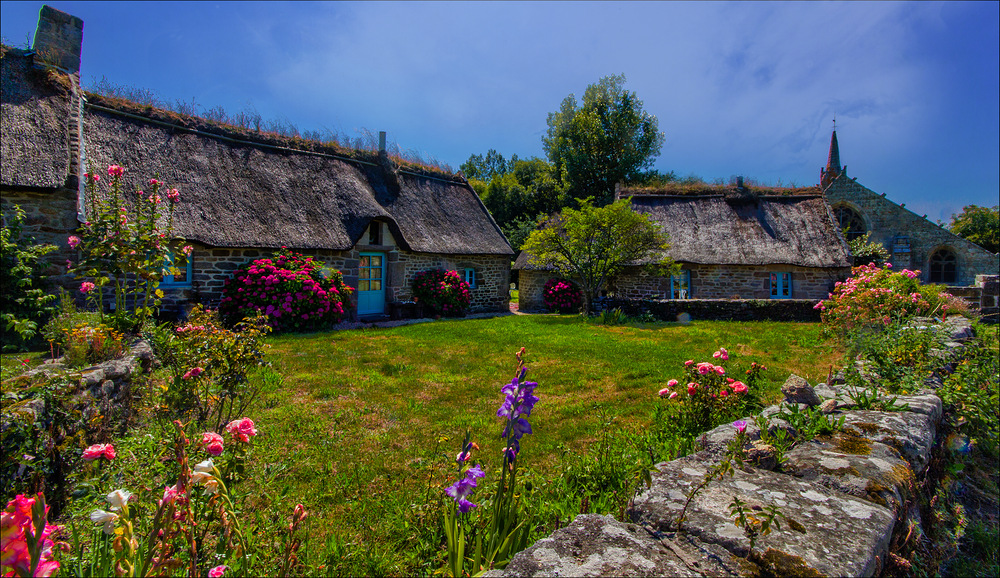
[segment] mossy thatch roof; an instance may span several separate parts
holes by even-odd
[[[711,265],[783,265],[825,268],[851,267],[848,246],[836,226],[827,204],[821,195],[800,193],[792,195],[758,195],[734,189],[728,194],[694,195],[647,194],[643,191],[621,191],[619,196],[630,197],[635,210],[649,215],[668,236],[669,256],[678,262]],[[531,269],[530,256],[522,252],[515,263],[515,269]]]
[[[84,107],[82,130],[83,149],[87,165],[98,171],[113,163],[125,167],[132,186],[154,176],[180,191],[182,200],[175,212],[175,234],[211,246],[345,250],[357,244],[371,220],[385,221],[402,248],[424,253],[513,255],[508,242],[472,188],[461,178],[411,167],[401,167],[386,157],[362,151],[347,151],[315,144],[293,149],[300,139],[284,139],[268,134],[256,139],[246,131],[212,126],[206,121],[103,98]],[[60,137],[74,119],[71,94],[49,94],[31,75],[30,57],[11,58],[3,57],[3,185],[13,187],[59,188],[74,170],[71,161],[80,154],[72,139]],[[13,166],[32,166],[32,171],[14,170]]]

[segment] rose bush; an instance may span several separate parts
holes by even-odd
[[[546,307],[551,311],[557,311],[561,313],[566,313],[578,311],[583,303],[583,294],[579,287],[571,281],[562,279],[552,278],[546,283],[543,290],[543,297]]]
[[[236,270],[232,278],[226,281],[219,310],[224,321],[231,324],[256,314],[266,315],[268,325],[276,331],[314,331],[328,327],[342,320],[350,306],[350,295],[353,290],[343,282],[342,274],[338,271],[326,271],[310,257],[283,248],[271,258],[258,259]]]
[[[413,287],[413,299],[431,309],[431,313],[447,316],[462,316],[471,303],[471,296],[468,283],[461,279],[457,271],[446,271],[441,268],[419,272],[414,276]]]
[[[657,393],[668,402],[666,408],[657,408],[656,420],[661,423],[668,422],[685,433],[696,434],[706,431],[719,424],[744,415],[760,404],[755,387],[765,369],[764,365],[753,362],[739,380],[729,375],[723,364],[729,360],[729,352],[721,347],[712,355],[719,365],[709,361],[696,362],[692,359],[684,362],[684,372],[681,379],[672,379]]]
[[[938,285],[922,285],[918,279],[920,272],[905,269],[898,273],[891,270],[891,263],[880,267],[876,263],[852,268],[852,276],[844,282],[837,282],[829,298],[818,303],[814,308],[820,310],[823,322],[830,329],[842,335],[850,330],[861,327],[883,327],[907,317],[945,315],[952,303],[953,298]]]

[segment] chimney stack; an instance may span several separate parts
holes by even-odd
[[[379,154],[383,156],[387,154],[386,151],[386,131],[379,131]]]
[[[36,60],[63,70],[69,73],[78,73],[80,69],[83,31],[83,21],[79,18],[53,8],[47,5],[43,5],[39,13],[39,18],[32,46]]]

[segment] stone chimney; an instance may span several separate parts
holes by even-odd
[[[39,18],[32,46],[37,61],[56,67],[70,73],[78,73],[80,68],[83,32],[83,21],[79,18],[57,10],[47,5],[43,5],[39,13]]]

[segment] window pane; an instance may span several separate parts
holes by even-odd
[[[381,289],[381,280],[373,280],[370,282],[371,286],[371,290],[376,291],[382,290]]]
[[[361,291],[368,291],[369,289],[369,281],[367,280],[360,280],[358,290]]]
[[[367,256],[361,256],[360,259],[360,267],[368,267],[369,265],[369,257]]]
[[[791,280],[790,273],[781,273],[782,296],[791,297]]]
[[[381,267],[382,263],[382,257],[380,256],[371,256],[371,265],[374,267]]]

